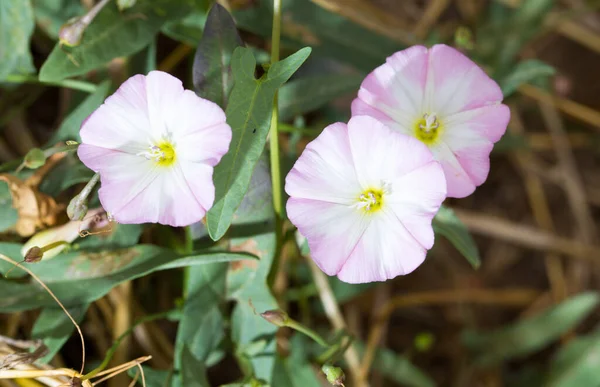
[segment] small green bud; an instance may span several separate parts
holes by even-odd
[[[84,200],[80,199],[80,195],[76,195],[70,202],[67,208],[67,214],[70,220],[83,220],[88,212],[88,207]]]
[[[433,345],[435,341],[435,337],[429,332],[422,332],[417,335],[414,340],[414,344],[417,351],[422,352],[426,352],[430,350]]]
[[[338,386],[344,386],[345,375],[342,369],[328,364],[324,364],[321,369],[324,374],[325,374],[328,381],[331,385]]]
[[[289,317],[287,313],[281,310],[272,310],[261,313],[262,317],[269,322],[279,327],[281,327],[286,326],[288,321],[289,321]]]
[[[24,258],[25,262],[29,263],[33,263],[38,262],[43,258],[43,251],[40,247],[36,246],[32,246],[26,253]]]
[[[24,166],[31,169],[36,169],[44,165],[46,161],[46,157],[45,152],[38,148],[33,148],[25,155],[24,160]]]
[[[117,5],[120,11],[123,11],[134,6],[136,4],[136,0],[117,0]]]
[[[460,26],[455,32],[454,40],[456,45],[461,48],[468,50],[472,50],[474,47],[474,39],[472,31],[468,27]]]

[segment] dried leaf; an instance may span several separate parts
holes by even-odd
[[[26,341],[14,340],[0,335],[0,370],[16,368],[16,366],[24,364],[31,364],[45,355],[48,351],[42,340],[36,340]],[[27,351],[28,349],[32,349],[32,351]]]
[[[12,204],[18,213],[18,220],[15,226],[16,231],[19,235],[24,237],[33,235],[36,230],[55,225],[59,215],[65,208],[64,204],[59,204],[51,197],[38,191],[36,186],[32,186],[27,182],[8,174],[0,174],[0,181],[6,182],[8,186],[13,200]]]

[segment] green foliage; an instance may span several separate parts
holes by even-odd
[[[84,10],[81,1],[77,0],[32,0],[36,22],[39,27],[49,36],[54,39],[58,39],[58,34],[61,26],[67,22],[70,19],[83,14]]]
[[[490,365],[509,360],[516,357],[520,357],[542,349],[576,326],[594,310],[600,301],[598,293],[587,292],[574,296],[558,305],[550,308],[538,315],[492,332],[484,332],[466,331],[463,338],[465,345],[474,351],[477,355],[477,362],[482,365]]]
[[[505,98],[511,95],[522,85],[536,80],[540,78],[548,77],[555,74],[555,69],[551,66],[539,60],[532,59],[530,60],[524,61],[517,64],[510,73],[499,82]]]
[[[253,259],[247,254],[223,252],[206,252],[185,256],[177,254],[171,250],[149,245],[138,245],[130,248],[107,249],[100,252],[68,252],[52,259],[28,266],[33,272],[49,286],[58,298],[67,306],[80,305],[93,301],[103,296],[115,286],[123,282],[144,276],[156,271],[181,267]],[[4,279],[0,279],[0,293],[4,295],[0,301],[0,312],[4,313],[44,306],[55,306],[55,301],[35,283],[22,283]],[[0,243],[0,252],[19,260],[14,252],[20,251],[20,245],[4,243]],[[86,283],[76,292],[72,291],[74,283]],[[11,267],[4,263],[0,268],[4,272]],[[9,278],[16,276],[13,272]],[[19,273],[17,268],[14,272]]]
[[[231,64],[235,82],[226,111],[227,121],[232,129],[233,135],[229,151],[215,168],[214,177],[216,192],[214,205],[207,214],[208,228],[211,238],[218,240],[224,235],[231,223],[234,213],[240,204],[247,190],[253,170],[264,148],[269,129],[274,96],[277,89],[290,78],[306,59],[311,52],[310,48],[305,48],[279,62],[274,63],[260,79],[256,79],[254,75],[256,62],[250,49],[239,47],[234,52]]]
[[[72,322],[64,312],[63,310],[57,307],[47,307],[42,310],[33,327],[31,335],[35,339],[43,339],[44,343],[49,350],[48,354],[38,361],[44,363],[49,363],[66,342],[72,334],[75,328]],[[82,320],[90,304],[76,306],[69,308],[69,312],[78,323]]]
[[[0,82],[12,74],[25,74],[33,72],[35,70],[29,48],[30,39],[33,33],[35,24],[33,12],[30,0],[4,0],[0,2]]]
[[[556,354],[549,367],[546,386],[551,387],[561,387],[600,386],[600,375],[598,371],[600,368],[600,330],[596,329],[593,333],[573,339],[563,348]]]
[[[152,41],[156,34],[167,21],[181,18],[192,9],[189,0],[138,0],[135,6],[121,13],[118,9],[115,2],[110,2],[96,17],[86,30],[83,39],[79,45],[71,48],[56,46],[40,70],[40,80],[49,82],[56,81],[82,74],[105,65],[109,60],[122,56],[130,55],[139,51]]]
[[[12,206],[12,198],[10,192],[6,183],[2,181],[0,184],[0,232],[4,231],[10,228],[15,225],[18,219],[18,215],[16,210]]]
[[[477,247],[472,237],[465,226],[455,214],[453,210],[445,206],[442,206],[433,221],[433,227],[436,234],[444,235],[467,260],[474,268],[478,268],[480,266],[481,262]]]
[[[73,141],[81,141],[79,131],[84,120],[103,103],[108,93],[110,86],[110,81],[104,81],[97,87],[95,91],[84,99],[64,120],[49,142],[49,145],[53,145],[58,142],[70,140]]]
[[[292,81],[284,85],[279,92],[279,99],[280,119],[285,121],[290,119],[297,115],[308,113],[325,105],[329,102],[338,97],[352,93],[356,93],[363,79],[363,75],[335,74],[327,74],[300,78]]]
[[[384,348],[378,348],[373,363],[373,368],[380,372],[389,379],[408,387],[435,387],[436,385],[434,381],[422,371],[413,364],[407,357],[396,354],[395,352]],[[357,342],[357,347],[361,353],[364,349],[364,344]]]
[[[225,110],[229,94],[233,85],[233,78],[230,64],[232,55],[236,47],[244,45],[237,31],[234,21],[226,9],[216,2],[210,10],[205,26],[204,32],[197,49],[194,60],[194,65],[192,70],[195,89],[198,95],[217,103]]]
[[[211,387],[205,375],[204,364],[195,358],[188,348],[184,345],[182,352],[181,366],[182,368],[181,372],[182,376],[182,386],[189,387]]]
[[[311,46],[317,56],[336,59],[343,63],[348,64],[362,71],[370,71],[384,62],[386,57],[405,47],[385,37],[370,31],[336,14],[327,11],[311,1],[299,0],[288,0],[281,3],[284,17],[282,24],[282,42],[294,50],[304,46]],[[272,7],[272,1],[260,1],[258,6],[238,11],[234,13],[239,28],[244,29],[265,37],[270,37],[271,33]]]

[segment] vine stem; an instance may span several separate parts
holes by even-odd
[[[278,92],[276,92],[274,97],[272,114],[269,133],[271,178],[272,180],[272,192],[273,206],[275,214],[275,224],[276,242],[275,257],[269,278],[269,283],[272,284],[278,271],[279,261],[279,256],[281,251],[283,226],[283,215],[281,173],[278,134],[278,122],[279,118],[278,109]],[[273,0],[273,22],[271,42],[271,65],[279,61],[281,24],[281,0]]]
[[[85,92],[92,93],[96,91],[97,86],[94,84],[88,82],[77,80],[68,79],[60,81],[52,82],[42,82],[35,76],[15,74],[9,75],[3,80],[10,83],[32,83],[44,85],[54,86],[68,88]]]

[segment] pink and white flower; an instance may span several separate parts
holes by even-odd
[[[215,190],[212,178],[213,168],[228,150],[232,134],[222,109],[214,103],[196,96],[194,92],[184,89],[180,80],[164,72],[153,71],[146,75],[136,75],[130,78],[91,115],[84,122],[80,131],[82,142],[78,149],[78,154],[83,163],[101,176],[100,200],[104,208],[119,223],[158,223],[174,226],[185,226],[200,221],[213,205]]]
[[[460,198],[469,195],[486,180],[489,170],[489,156],[494,144],[505,132],[510,116],[509,108],[501,103],[503,95],[498,85],[480,68],[468,58],[458,51],[445,45],[435,45],[431,49],[421,46],[415,46],[396,53],[387,59],[386,63],[377,68],[366,77],[352,106],[352,115],[368,115],[376,118],[395,130],[415,137],[427,145],[442,165],[446,176],[448,196]]]
[[[442,168],[424,144],[411,137],[393,131],[372,117],[355,115],[348,124],[338,123],[330,125],[306,148],[287,177],[285,189],[290,196],[287,205],[287,216],[308,241],[312,258],[327,275],[337,275],[340,280],[351,283],[381,281],[412,272],[424,261],[427,250],[433,246],[434,238],[431,222],[446,195],[446,184]]]

